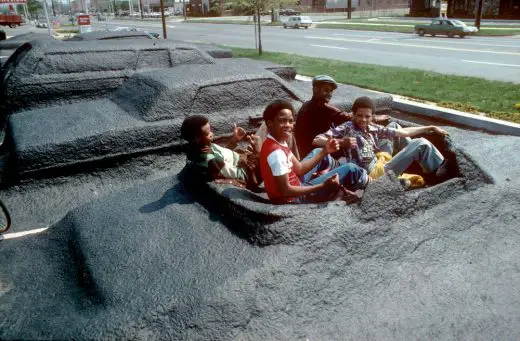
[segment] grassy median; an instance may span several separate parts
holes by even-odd
[[[399,67],[392,67],[358,63],[345,62],[329,59],[307,57],[293,54],[265,52],[260,58],[256,50],[229,47],[233,52],[235,57],[245,57],[255,59],[267,60],[276,63],[295,67],[298,74],[312,76],[319,74],[330,74],[340,83],[349,84],[369,89],[396,94],[422,100],[433,102],[443,106],[470,112],[484,112],[487,116],[514,122],[520,123],[520,111],[515,107],[520,101],[520,85],[507,82],[493,81],[477,78],[443,74]]]

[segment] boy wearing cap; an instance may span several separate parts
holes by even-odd
[[[331,77],[327,75],[318,75],[313,78],[312,84],[313,88],[313,95],[311,99],[303,104],[297,115],[297,122],[295,128],[295,136],[299,152],[302,156],[306,155],[315,148],[312,145],[313,140],[316,136],[325,132],[331,128],[353,119],[352,113],[347,113],[329,103],[333,93],[338,86],[335,80]],[[376,122],[386,121],[389,117],[386,115],[379,115],[374,117]]]

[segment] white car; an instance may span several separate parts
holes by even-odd
[[[283,27],[286,28],[294,28],[299,29],[297,28],[303,27],[306,29],[312,25],[312,20],[307,16],[292,16],[287,19],[287,20],[283,22]]]

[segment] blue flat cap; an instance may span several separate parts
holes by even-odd
[[[314,77],[312,81],[313,84],[322,82],[324,83],[328,83],[334,85],[335,90],[338,86],[336,81],[331,77],[327,75],[318,75]]]

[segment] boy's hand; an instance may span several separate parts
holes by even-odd
[[[329,178],[324,182],[324,186],[327,188],[333,189],[337,189],[340,185],[339,182],[339,178],[338,174],[334,174],[333,176]]]
[[[436,126],[431,126],[430,129],[431,132],[436,133],[442,135],[448,135],[448,132],[441,128]]]
[[[354,137],[345,137],[341,139],[340,138],[339,142],[342,148],[347,149],[356,149],[357,147],[357,139]]]
[[[339,150],[340,146],[337,140],[331,137],[329,137],[323,149],[327,154],[330,154],[335,152]]]
[[[239,141],[241,141],[246,135],[246,131],[242,128],[241,127],[237,127],[235,123],[234,123],[232,127],[233,135],[233,139],[238,142]]]
[[[248,135],[247,137],[251,146],[255,152],[260,153],[262,145],[262,140],[260,136],[256,135],[252,134],[254,135]]]

